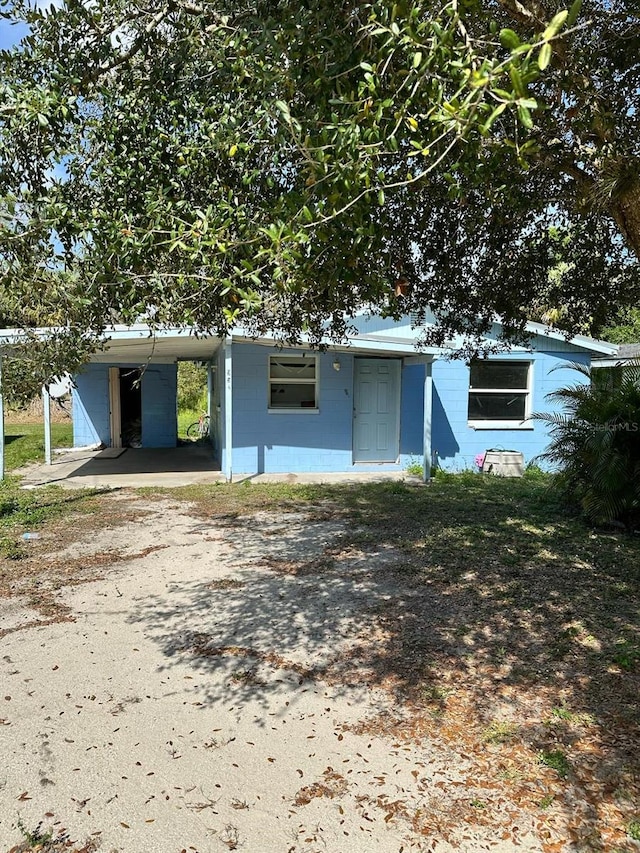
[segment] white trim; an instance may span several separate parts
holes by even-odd
[[[481,421],[469,420],[467,423],[468,427],[477,430],[532,430],[535,428],[525,421],[520,422],[514,421]]]
[[[176,357],[154,357],[148,358],[141,354],[139,358],[135,358],[135,354],[127,353],[121,350],[107,350],[106,352],[94,354],[91,358],[91,363],[97,363],[122,366],[127,367],[140,366],[142,363],[147,364],[176,364],[180,361],[196,361],[201,360],[205,361],[208,359],[188,358],[179,359]]]
[[[224,406],[225,422],[223,426],[224,430],[225,452],[225,471],[223,472],[227,481],[231,483],[233,475],[233,387],[233,371],[232,350],[233,342],[231,336],[225,340],[224,349],[225,375],[224,378]]]
[[[618,345],[609,342],[591,338],[583,335],[576,335],[568,339],[563,333],[542,324],[530,321],[526,325],[526,330],[532,332],[541,337],[547,337],[556,340],[560,340],[591,351],[612,354],[617,351]]]
[[[429,354],[427,355],[409,356],[402,358],[403,366],[408,366],[433,364],[434,361],[438,360],[438,356]]]
[[[633,362],[638,360],[637,356],[633,357],[601,358],[591,360],[591,369],[623,367],[629,365]]]
[[[469,399],[472,393],[481,394],[490,394],[503,393],[524,396],[525,407],[524,418],[520,421],[511,421],[507,419],[477,419],[468,417],[467,425],[476,430],[503,429],[527,429],[532,430],[533,426],[528,424],[532,411],[533,379],[534,361],[530,359],[490,359],[485,361],[484,365],[503,365],[526,364],[528,368],[527,373],[527,383],[526,388],[471,388],[471,366],[469,370],[469,382],[467,396],[467,413],[469,404]]]
[[[50,403],[50,396],[47,387],[43,385],[42,390],[44,429],[45,460],[47,465],[52,465],[52,460],[51,424]]]
[[[423,416],[423,481],[428,482],[431,478],[432,454],[432,407],[433,393],[432,362],[427,362],[425,366],[424,391]]]
[[[267,357],[267,412],[272,413],[305,413],[310,414],[319,412],[319,360],[317,355],[293,354],[288,352],[284,354],[272,353]],[[271,388],[272,384],[283,385],[298,385],[313,386],[315,406],[311,407],[295,406],[271,406]],[[314,366],[313,378],[287,377],[279,377],[273,378],[271,374],[272,366],[272,360],[278,360],[282,362],[291,361],[307,361]]]
[[[317,415],[321,413],[319,408],[304,408],[290,407],[292,408],[283,407],[281,408],[267,408],[267,414],[272,415],[292,414],[295,415]]]
[[[174,339],[197,341],[206,341],[213,347],[208,354],[200,356],[201,360],[211,358],[221,344],[223,339],[213,336],[196,336],[190,328],[166,327],[152,332],[147,324],[135,324],[131,326],[115,325],[105,331],[103,339],[108,346],[109,342],[128,341],[139,341],[148,338],[152,347],[153,340]],[[415,344],[419,334],[419,326],[414,337],[410,339],[395,339],[383,332],[370,335],[354,335],[347,346],[335,346],[329,337],[322,341],[333,350],[362,350],[415,354],[416,350]],[[587,351],[601,353],[606,356],[615,356],[618,350],[618,345],[580,335],[567,339],[562,332],[539,323],[527,322],[526,330],[536,336],[565,342]],[[236,341],[244,340],[253,343],[263,343],[273,346],[277,345],[277,339],[272,335],[265,335],[255,339],[244,328],[238,327],[230,331]],[[27,335],[22,329],[0,329],[0,347],[11,346],[26,341]],[[30,333],[45,338],[59,330],[55,327],[31,329]],[[440,354],[456,347],[453,346],[440,348],[425,348],[426,353]],[[309,337],[301,334],[298,347],[308,345]],[[362,310],[355,316],[378,316]],[[535,349],[543,350],[543,347],[533,345]],[[495,323],[500,326],[500,320],[496,317]],[[184,358],[190,358],[192,354],[186,354]]]

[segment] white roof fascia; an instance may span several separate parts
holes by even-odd
[[[211,338],[221,340],[212,335],[194,334],[191,329],[183,327],[164,328],[153,331],[145,324],[135,324],[130,326],[116,325],[106,330],[104,335],[105,341],[130,340],[149,338],[163,339],[168,338]],[[539,323],[529,322],[526,326],[527,331],[539,337],[561,340],[585,350],[600,353],[606,356],[616,356],[618,345],[580,335],[567,339],[563,333]],[[389,351],[404,352],[404,347],[411,347],[415,352],[415,340],[418,336],[420,327],[416,327],[416,338],[394,338],[383,331],[370,335],[356,335],[350,339],[350,348],[362,345],[361,349],[368,349],[367,341],[376,343]],[[28,336],[22,329],[2,329],[0,333],[0,348],[22,343]],[[52,328],[35,328],[28,333],[44,337],[52,332],[63,330]],[[233,333],[235,338],[249,341],[255,339],[239,326]],[[441,353],[447,350],[442,348],[426,348],[423,352]],[[264,335],[259,340],[275,342],[275,338],[270,335]],[[300,346],[309,345],[308,336],[302,336]],[[324,343],[332,349],[337,349],[328,338]],[[452,349],[457,348],[452,340]]]
[[[575,346],[595,352],[608,354],[616,354],[618,345],[608,342],[596,339],[583,335],[577,335],[568,339],[561,331],[553,329],[543,324],[529,321],[526,325],[526,329],[536,335],[564,341]]]

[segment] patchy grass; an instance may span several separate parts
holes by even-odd
[[[569,773],[570,767],[568,760],[565,754],[562,750],[542,750],[539,757],[540,762],[546,766],[556,771],[559,777],[563,779],[567,777]]]
[[[57,486],[49,486],[36,489],[22,490],[16,477],[9,477],[0,482],[0,556],[17,561],[27,554],[27,549],[32,543],[25,543],[21,538],[23,533],[37,532],[46,522],[63,517],[73,510],[91,510],[95,504],[84,504],[91,496],[96,494],[96,490],[73,491],[65,490]]]
[[[28,829],[19,817],[16,822],[16,826],[23,838],[23,842],[11,848],[10,853],[96,853],[100,845],[98,840],[90,839],[80,846],[70,840],[65,831],[55,837],[52,829],[44,830],[42,822],[32,830]]]
[[[487,728],[483,734],[483,739],[488,743],[499,744],[508,743],[514,739],[517,735],[518,728],[514,723],[501,721],[493,721]]]
[[[371,554],[366,575],[370,605],[361,635],[352,652],[310,677],[386,688],[394,698],[396,710],[363,721],[357,730],[399,741],[427,738],[432,745],[461,754],[481,787],[482,810],[470,799],[466,810],[450,820],[495,822],[497,833],[511,803],[540,815],[540,838],[544,851],[563,850],[562,837],[578,849],[630,849],[628,827],[638,816],[631,811],[640,794],[640,762],[637,745],[640,734],[640,623],[638,609],[640,585],[640,537],[590,527],[563,507],[549,487],[549,477],[536,471],[520,480],[506,480],[475,475],[439,475],[427,488],[398,482],[350,486],[222,484],[172,490],[170,497],[188,499],[199,516],[241,531],[246,517],[260,510],[307,514],[310,521],[345,520],[348,533],[328,544],[323,558],[314,562],[314,576],[340,577],[341,563],[354,553]],[[299,565],[294,573],[304,577],[307,566]],[[265,563],[265,571],[278,571],[278,566]],[[558,835],[562,820],[569,835]]]
[[[0,484],[0,556],[12,560],[19,560],[27,554],[21,538],[22,533],[37,531],[45,522],[67,515],[72,508],[80,508],[85,499],[96,492],[92,489],[81,492],[71,492],[55,486],[26,490],[20,489],[20,482],[17,477],[9,475]],[[8,473],[30,463],[44,461],[44,444],[43,425],[36,423],[9,423],[5,431],[5,468]],[[67,447],[73,445],[72,424],[66,423],[52,423],[52,446],[57,447]]]

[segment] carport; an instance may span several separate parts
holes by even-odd
[[[151,331],[147,325],[115,326],[106,333],[104,345],[73,378],[74,450],[110,452],[56,462],[52,453],[49,422],[50,390],[43,389],[46,462],[60,474],[44,481],[61,481],[64,464],[68,474],[90,486],[92,478],[146,475],[186,475],[188,466],[177,438],[177,362],[194,361],[207,366],[207,404],[211,441],[206,469],[190,472],[210,477],[221,471],[226,481],[266,476],[318,478],[401,475],[420,459],[425,481],[431,471],[432,365],[439,351],[416,352],[416,333],[385,319],[362,317],[356,332],[347,340],[318,348],[303,340],[295,347],[283,346],[270,335],[255,339],[240,328],[225,338],[197,335],[190,329],[169,328]],[[8,348],[22,337],[19,331],[0,332],[0,347]]]
[[[214,399],[216,365],[212,363],[222,342],[219,338],[195,335],[191,330],[174,328],[151,332],[146,324],[128,327],[114,327],[107,333],[104,348],[93,355],[85,371],[74,377],[72,393],[74,432],[74,450],[61,456],[54,453],[51,442],[50,406],[55,387],[43,388],[45,459],[50,472],[41,467],[33,485],[73,478],[76,485],[110,485],[115,480],[127,484],[143,475],[146,484],[152,485],[158,480],[197,482],[203,477],[218,480],[220,443],[219,405]],[[207,411],[211,425],[211,442],[200,442],[197,446],[179,445],[177,439],[177,393],[176,374],[178,361],[196,361],[207,367]],[[121,389],[122,376],[136,378],[139,404],[147,435],[151,437],[146,447],[126,447],[124,399]],[[19,330],[4,330],[0,335],[0,479],[4,477],[4,418],[2,384],[2,353],[7,355],[24,334]],[[129,379],[129,393],[135,397],[135,381]],[[100,395],[92,394],[93,388],[100,388]],[[43,329],[38,332],[45,336],[49,330]]]

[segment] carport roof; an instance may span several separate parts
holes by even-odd
[[[148,360],[154,362],[184,360],[208,361],[212,358],[222,343],[222,339],[212,336],[196,336],[191,329],[174,328],[151,331],[146,325],[127,327],[115,327],[106,333],[107,342],[105,348],[92,356],[91,361],[98,362],[128,361],[135,362]]]
[[[190,328],[170,328],[151,330],[147,325],[139,324],[131,326],[114,326],[104,332],[105,347],[92,355],[90,361],[99,363],[128,362],[173,362],[179,360],[210,361],[225,340],[216,336],[196,335]],[[341,344],[325,341],[332,351],[357,352],[373,354],[394,354],[400,356],[417,356],[427,360],[441,353],[441,349],[429,348],[417,352],[415,338],[363,333],[359,332]],[[256,339],[243,329],[236,329],[231,335],[233,342],[252,343],[273,348],[278,343],[273,336],[267,334]],[[11,346],[25,340],[25,334],[20,329],[0,330],[0,353],[9,351]],[[293,349],[304,349],[310,345],[304,337]],[[45,328],[31,331],[44,337],[52,331]]]

